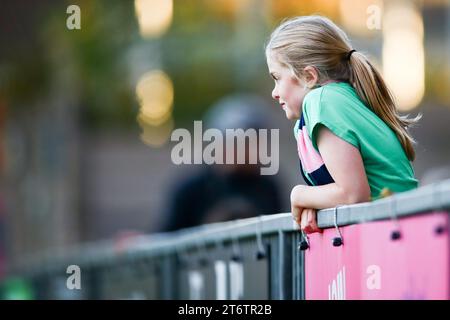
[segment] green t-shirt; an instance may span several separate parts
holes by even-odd
[[[358,96],[355,90],[348,82],[334,82],[312,90],[304,97],[302,116],[304,120],[304,127],[316,154],[320,157],[317,145],[317,136],[319,125],[324,125],[337,136],[359,149],[362,156],[367,177],[373,199],[379,196],[381,190],[386,187],[393,192],[401,192],[416,188],[419,182],[414,176],[414,171],[401,144],[392,129],[364,104]],[[306,148],[308,143],[303,141],[303,147],[299,145],[299,155]],[[312,181],[307,171],[303,169],[303,173]],[[295,126],[300,128],[299,123]],[[308,156],[303,154],[304,159]],[[296,139],[298,134],[297,130]]]

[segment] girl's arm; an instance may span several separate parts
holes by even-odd
[[[291,192],[291,205],[301,208],[308,208],[321,209],[334,207],[343,204],[349,204],[370,201],[370,189],[366,175],[362,158],[360,152],[356,147],[333,134],[328,128],[322,125],[319,129],[317,145],[320,153],[329,173],[335,182],[326,185],[316,186],[296,185]]]

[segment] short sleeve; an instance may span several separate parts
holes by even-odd
[[[357,136],[352,129],[351,116],[351,110],[347,108],[344,102],[337,99],[332,99],[332,97],[323,98],[325,88],[320,88],[309,97],[305,97],[303,109],[305,119],[305,123],[313,146],[318,152],[317,139],[320,126],[325,126],[337,136],[359,149],[360,148]]]

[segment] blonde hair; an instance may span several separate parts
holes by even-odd
[[[359,97],[368,107],[392,129],[398,138],[409,160],[414,161],[415,153],[413,146],[415,142],[407,130],[409,126],[420,120],[421,114],[413,119],[398,114],[394,97],[388,88],[379,72],[374,67],[363,53],[356,51],[347,56],[353,48],[345,32],[329,19],[321,16],[303,16],[290,19],[283,22],[273,31],[265,48],[266,55],[273,53],[278,62],[288,67],[298,79],[304,78],[303,69],[308,66],[313,66],[318,71],[318,84],[328,80],[336,80],[349,82],[353,86]]]

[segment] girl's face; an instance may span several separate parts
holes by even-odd
[[[267,62],[270,74],[275,81],[275,86],[272,92],[272,97],[277,100],[281,107],[285,111],[287,119],[294,120],[300,117],[302,105],[304,97],[310,90],[306,85],[306,83],[298,79],[287,66],[280,64],[270,52],[267,56]]]

